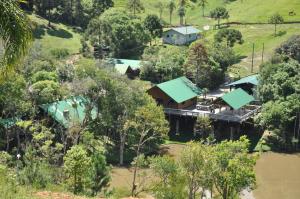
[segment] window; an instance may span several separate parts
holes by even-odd
[[[167,36],[168,39],[170,37],[168,33]]]

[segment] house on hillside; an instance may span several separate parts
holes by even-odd
[[[86,105],[87,99],[86,99],[82,97],[78,96],[72,98],[47,104],[42,105],[40,106],[43,111],[55,121],[59,124],[65,128],[69,128],[75,126],[81,125],[85,122],[86,118],[86,114],[87,110]],[[95,119],[97,115],[97,111],[94,107],[90,112],[92,119]]]
[[[127,77],[132,79],[138,76],[139,76],[141,65],[141,61],[139,60],[120,59],[110,59],[109,58],[108,63],[112,64],[116,71],[119,73],[123,75],[126,75],[129,76]]]
[[[181,27],[171,28],[163,33],[163,43],[167,44],[178,45],[186,45],[191,43],[199,38],[200,38],[200,33],[201,31],[192,26],[183,26]]]
[[[150,95],[156,100],[159,105],[161,105],[165,108],[183,109],[197,104],[197,96],[201,94],[201,90],[194,84],[188,79],[185,77],[178,77],[180,78],[175,79],[162,83],[158,84],[147,91],[149,95]]]
[[[246,91],[248,94],[256,96],[256,92],[255,91],[258,84],[258,76],[257,74],[255,75],[251,75],[243,78],[237,81],[231,83],[226,86],[229,86],[231,91],[233,87],[234,89],[240,88]]]

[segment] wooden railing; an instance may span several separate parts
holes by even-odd
[[[253,109],[244,115],[231,115],[224,113],[220,112],[218,113],[214,113],[203,111],[186,110],[182,109],[165,108],[164,111],[166,114],[173,115],[187,116],[196,117],[201,116],[205,117],[209,117],[216,120],[229,121],[234,122],[238,122],[240,123],[245,121],[259,112],[261,107],[259,106],[254,106],[256,107],[251,106],[255,109]]]

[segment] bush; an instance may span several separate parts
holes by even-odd
[[[48,80],[56,82],[58,78],[56,73],[55,72],[39,71],[33,75],[31,79],[32,79],[32,83],[37,83],[35,82],[41,81]]]
[[[68,49],[62,48],[58,49],[57,47],[57,49],[53,49],[50,51],[51,55],[52,55],[56,58],[58,59],[62,59],[66,57],[70,54]]]

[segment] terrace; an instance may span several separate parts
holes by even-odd
[[[206,116],[216,120],[241,123],[247,120],[257,114],[260,110],[261,106],[257,105],[256,104],[253,97],[249,95],[241,89],[236,89],[236,90],[215,99],[206,99],[200,98],[201,102],[183,109],[164,108],[165,113],[169,115],[192,116],[190,117]]]

